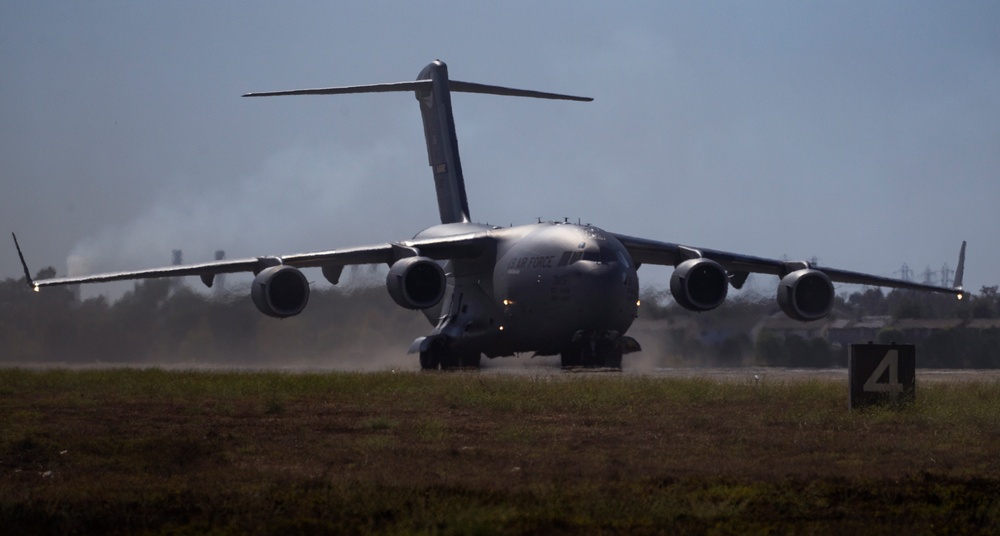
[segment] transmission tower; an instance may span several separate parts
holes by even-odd
[[[945,263],[942,268],[941,273],[941,286],[951,286],[953,282],[952,277],[953,272],[950,269],[947,263]]]
[[[906,263],[904,263],[901,268],[899,272],[900,274],[900,278],[905,281],[910,281],[913,273]]]
[[[928,265],[923,273],[924,277],[923,283],[929,285],[934,284],[933,277],[936,275],[934,271],[933,272]]]

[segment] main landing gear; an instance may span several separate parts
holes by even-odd
[[[471,368],[479,368],[482,354],[469,352],[463,353],[455,351],[447,345],[445,341],[440,339],[436,341],[425,351],[420,351],[420,365],[422,370],[440,370]]]

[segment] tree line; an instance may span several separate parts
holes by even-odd
[[[672,301],[668,291],[647,290],[643,298],[643,308],[666,327],[662,333],[675,365],[816,367],[847,367],[848,347],[832,343],[825,337],[780,333],[761,328],[761,319],[774,316],[782,317],[774,297],[742,293],[710,313],[698,313],[685,310]],[[832,313],[820,322],[853,321],[876,317],[888,319],[887,326],[878,331],[873,342],[917,344],[918,366],[926,368],[1000,368],[1000,329],[970,327],[971,320],[1000,318],[1000,294],[997,286],[985,286],[977,293],[960,301],[951,295],[914,291],[868,288],[836,297]],[[955,319],[958,325],[918,335],[894,327],[897,321],[914,319],[931,320]],[[693,328],[669,330],[671,323],[683,326],[694,324]],[[713,331],[717,334],[713,339],[704,335]]]
[[[102,296],[81,300],[73,287],[48,287],[33,293],[24,280],[6,279],[0,285],[0,363],[112,363],[207,364],[241,366],[323,366],[332,359],[361,358],[373,348],[394,347],[402,354],[428,324],[421,315],[399,308],[381,287],[336,288],[313,290],[306,311],[295,317],[280,320],[262,315],[252,303],[246,285],[223,294],[206,295],[172,279],[141,280],[114,302]],[[40,272],[38,278],[51,277],[55,270],[47,269]]]
[[[23,278],[0,280],[0,362],[8,364],[71,363],[210,364],[240,366],[322,366],[347,359],[363,360],[374,351],[403,356],[413,338],[426,334],[430,327],[423,315],[397,307],[380,284],[314,289],[304,313],[281,321],[261,314],[252,303],[245,285],[220,295],[207,295],[171,279],[139,281],[117,301],[100,296],[81,300],[73,287],[49,287],[33,293]],[[754,330],[762,319],[780,311],[773,297],[738,293],[716,310],[698,314],[679,308],[666,290],[644,289],[640,317],[644,331],[640,340],[657,366],[738,366],[745,365],[807,367],[846,366],[846,350],[820,338],[780,337]],[[956,318],[964,320],[1000,317],[1000,297],[995,286],[985,287],[969,300],[959,301],[950,296],[927,293],[866,289],[838,298],[832,317],[851,318],[880,315],[896,318]],[[1000,330],[958,327],[934,333],[918,343],[918,361],[922,367],[1000,368]],[[889,328],[878,334],[880,342],[906,342],[905,335]],[[48,268],[37,273],[39,279],[55,276],[55,270]]]

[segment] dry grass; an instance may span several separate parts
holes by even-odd
[[[848,412],[845,384],[833,381],[746,384],[687,379],[576,375],[538,378],[474,374],[365,373],[310,374],[167,372],[159,370],[45,371],[0,370],[0,525],[5,533],[361,533],[672,533],[739,532],[988,533],[1000,524],[1000,385],[994,383],[920,385],[914,406]]]

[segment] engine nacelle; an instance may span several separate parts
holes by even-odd
[[[832,309],[834,301],[834,289],[831,279],[823,272],[811,269],[802,269],[790,273],[783,277],[778,285],[777,300],[782,311],[791,318],[801,321],[810,321],[819,319],[826,316]]]
[[[308,301],[309,295],[309,283],[301,271],[293,267],[285,265],[278,265],[264,269],[255,277],[251,289],[251,296],[254,303],[261,312],[269,316],[280,318],[290,317],[301,313]]]
[[[388,291],[393,300],[400,306],[410,309],[425,309],[436,305],[443,297],[446,286],[446,278],[442,267],[431,259],[424,257],[408,257],[395,262],[390,268],[386,282]]]
[[[718,263],[712,260],[703,258],[686,260],[676,267],[670,279],[670,289],[675,300],[684,308],[694,311],[707,311],[715,308],[723,303],[727,295],[729,282],[726,270]]]

